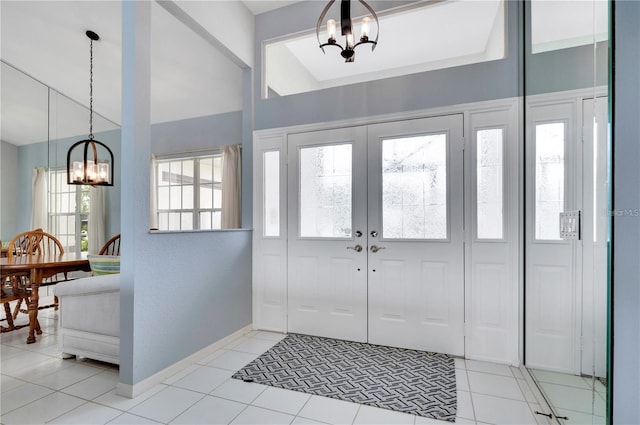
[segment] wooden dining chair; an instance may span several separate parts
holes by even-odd
[[[9,242],[7,254],[10,260],[14,257],[32,255],[36,255],[55,256],[64,254],[64,249],[60,241],[54,236],[40,229],[19,233]],[[62,274],[52,276],[45,279],[40,283],[40,287],[44,287],[54,285],[59,282],[68,280],[66,272]],[[13,313],[14,320],[20,312],[26,313],[26,310],[20,308],[22,304],[22,300],[18,300]],[[57,297],[54,297],[54,303],[49,305],[39,306],[38,310],[54,307],[57,311],[58,305]],[[22,278],[26,280],[29,287],[31,286],[27,275]]]
[[[3,321],[7,320],[7,326],[0,325],[0,332],[7,332],[24,327],[29,326],[29,323],[18,325],[14,324],[14,318],[10,306],[10,302],[17,301],[19,305],[24,299],[27,304],[29,301],[29,297],[31,293],[26,276],[15,274],[8,274],[2,273],[0,276],[0,280],[2,283],[0,301],[4,308],[5,318],[1,319]]]
[[[117,234],[108,240],[99,251],[98,255],[111,255],[120,256],[120,239],[121,235]]]

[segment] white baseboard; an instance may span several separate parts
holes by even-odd
[[[249,324],[243,328],[231,334],[200,350],[185,358],[162,370],[138,383],[132,385],[128,384],[118,383],[116,389],[116,394],[128,398],[134,398],[155,386],[161,383],[169,377],[183,370],[228,344],[232,341],[253,330],[253,325]]]

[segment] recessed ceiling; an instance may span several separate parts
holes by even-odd
[[[442,68],[504,58],[506,31],[504,0],[462,1],[451,0],[435,2],[430,1],[415,3],[404,9],[397,9],[379,16],[380,35],[374,52],[367,44],[355,48],[355,62],[346,63],[340,54],[340,50],[332,46],[324,47],[324,53],[319,49],[315,31],[271,43],[266,46],[266,86],[279,95],[285,95]],[[354,32],[359,38],[361,17],[369,14],[363,9],[359,10],[354,7],[352,13],[354,24]],[[339,20],[339,8],[334,6],[326,17]],[[328,35],[323,27],[319,39],[324,42]],[[338,31],[338,43],[344,43]],[[375,36],[374,24],[371,33]]]

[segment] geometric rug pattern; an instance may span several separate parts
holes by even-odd
[[[455,422],[457,406],[457,397],[454,359],[447,355],[297,334],[290,334],[269,350],[234,374],[233,378],[296,391],[344,400],[445,421]]]

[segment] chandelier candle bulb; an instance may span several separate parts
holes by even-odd
[[[370,31],[370,23],[371,19],[368,17],[364,17],[362,21],[361,32],[361,40],[368,40],[369,35]]]
[[[327,27],[328,39],[329,43],[334,42],[335,42],[336,38],[336,21],[333,19],[329,19],[327,22]]]

